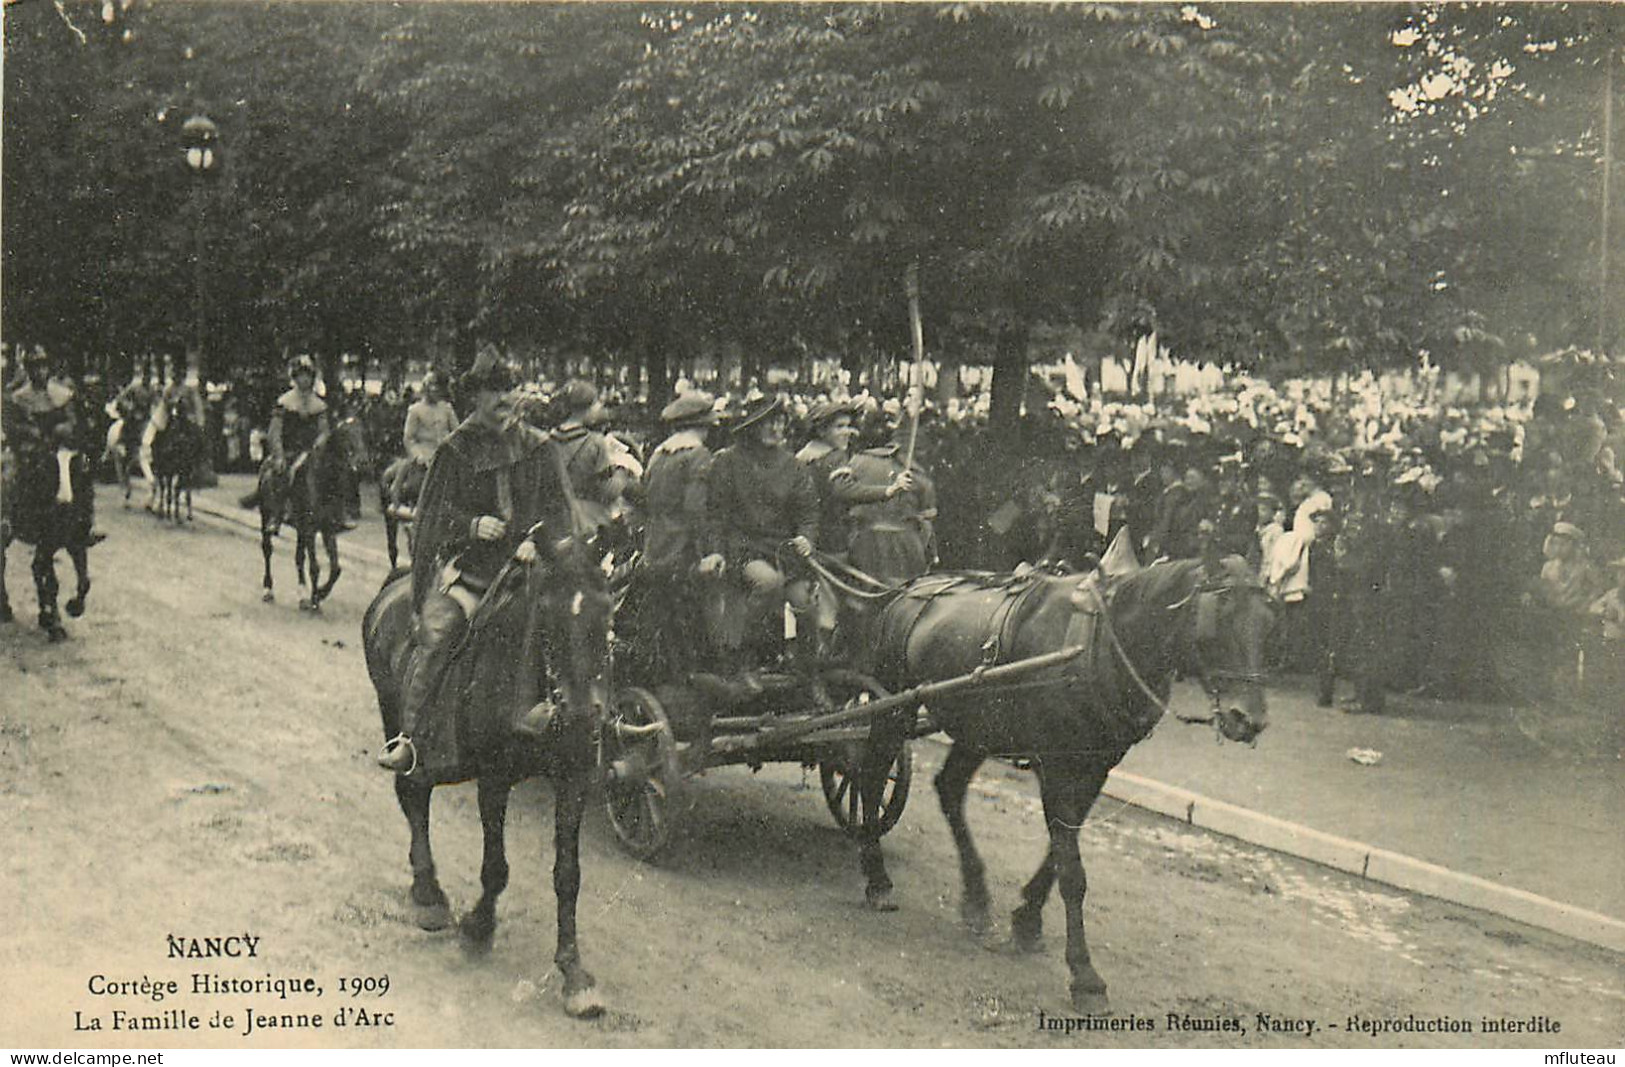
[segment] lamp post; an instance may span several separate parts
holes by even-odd
[[[206,384],[210,366],[205,354],[206,325],[205,304],[205,231],[206,185],[220,173],[219,127],[204,114],[195,114],[187,119],[182,126],[182,140],[185,161],[193,176],[194,229],[193,329],[188,360],[188,376],[196,375],[199,405],[199,424],[208,443],[202,450],[194,480],[203,486],[213,486],[217,480],[212,468],[212,444],[214,439],[207,424]]]

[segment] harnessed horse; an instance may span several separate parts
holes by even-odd
[[[303,610],[317,611],[340,577],[337,536],[343,524],[353,465],[366,456],[357,418],[349,415],[316,440],[308,451],[291,462],[285,474],[277,472],[269,461],[261,469],[257,492],[264,564],[262,600],[269,603],[275,600],[271,564],[274,538],[285,523],[295,528],[295,560]],[[319,535],[329,563],[329,574],[324,584],[316,544]]]
[[[469,714],[456,767],[427,781],[417,774],[396,775],[396,796],[411,829],[412,900],[420,928],[437,931],[450,923],[450,906],[436,876],[429,838],[430,804],[434,785],[476,779],[484,842],[480,899],[460,923],[461,938],[472,947],[488,948],[496,930],[495,904],[509,881],[503,825],[511,786],[525,778],[545,773],[555,794],[555,860],[553,878],[557,907],[556,964],[564,975],[565,1011],[580,1018],[603,1011],[593,977],[581,964],[576,931],[576,904],[580,886],[579,835],[588,789],[597,776],[596,734],[607,699],[611,601],[591,547],[575,534],[557,542],[525,573],[514,564],[497,581],[469,622],[470,643],[459,653],[475,657],[464,675],[466,686],[454,697]],[[366,661],[377,693],[386,740],[400,734],[403,683],[410,661],[414,620],[410,572],[394,574],[367,610],[362,626]],[[514,627],[528,611],[543,623],[543,664],[522,663],[520,669],[544,671],[563,710],[545,742],[522,740],[505,729],[524,689],[515,685]],[[515,575],[522,576],[526,595],[496,608]]]
[[[1240,558],[1208,559],[1159,563],[1103,584],[1097,576],[938,574],[915,580],[879,614],[874,631],[874,674],[893,691],[1071,647],[1084,649],[1068,662],[1003,685],[971,688],[930,703],[932,717],[954,742],[934,785],[958,850],[962,881],[961,917],[979,935],[989,930],[989,897],[983,867],[965,821],[965,794],[976,769],[992,754],[1026,758],[1038,773],[1050,846],[1012,918],[1012,944],[1033,951],[1041,938],[1043,906],[1057,881],[1065,909],[1072,1001],[1081,1013],[1105,1010],[1107,986],[1090,962],[1082,915],[1086,883],[1077,834],[1111,770],[1162,716],[1176,670],[1199,680],[1214,705],[1211,720],[1224,738],[1250,743],[1266,725],[1263,649],[1275,616],[1267,594]],[[866,808],[860,842],[869,903],[880,911],[895,908],[880,846],[878,811],[886,763],[868,758],[859,770],[859,791]],[[887,718],[873,725],[871,752],[899,742],[906,720]]]

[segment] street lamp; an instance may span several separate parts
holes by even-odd
[[[185,161],[193,176],[194,221],[194,247],[193,336],[188,362],[190,371],[196,374],[200,407],[199,424],[209,442],[214,440],[208,432],[205,395],[208,364],[205,358],[205,264],[204,260],[206,189],[208,182],[219,174],[221,160],[218,126],[205,115],[197,114],[187,118],[182,127],[182,142]],[[210,447],[202,449],[195,477],[199,485],[211,486],[216,483]]]

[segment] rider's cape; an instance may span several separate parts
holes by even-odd
[[[551,538],[563,537],[573,532],[572,496],[562,480],[562,467],[546,434],[521,424],[499,434],[467,420],[435,451],[416,510],[413,562],[413,604],[420,608],[427,593],[439,584],[447,564],[454,564],[466,584],[479,586],[492,580],[534,524],[545,519]],[[503,538],[488,543],[473,537],[473,521],[484,514],[502,518],[508,527]]]

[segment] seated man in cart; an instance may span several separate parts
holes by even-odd
[[[701,577],[718,577],[714,591],[705,598],[709,629],[723,660],[735,671],[748,672],[772,661],[782,649],[804,670],[812,667],[815,656],[807,644],[816,634],[809,617],[814,605],[813,586],[804,574],[790,573],[790,567],[812,556],[818,525],[818,497],[809,474],[785,446],[788,418],[778,397],[764,397],[750,404],[733,429],[734,444],[716,455],[707,479],[705,554],[697,565]]]
[[[630,628],[644,638],[633,645],[640,667],[662,677],[705,663],[710,657],[706,643],[703,614],[698,608],[696,579],[707,521],[707,482],[714,457],[706,441],[707,432],[717,421],[714,397],[703,391],[686,391],[666,406],[659,416],[671,432],[652,452],[643,479],[642,500],[645,522],[643,550],[625,610]]]

